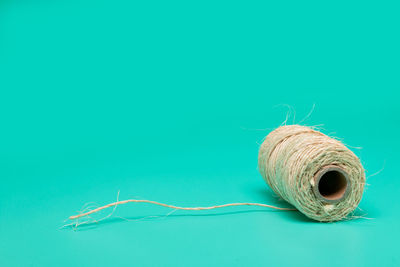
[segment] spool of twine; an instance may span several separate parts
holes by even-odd
[[[320,221],[337,221],[346,217],[355,210],[361,200],[365,182],[365,173],[358,157],[341,142],[308,127],[297,125],[289,125],[280,127],[270,133],[265,139],[259,151],[258,162],[259,171],[264,179],[275,193],[291,204],[308,217]]]
[[[271,132],[265,139],[259,151],[258,164],[260,173],[275,193],[290,203],[308,217],[320,221],[336,221],[345,218],[357,207],[361,199],[365,182],[365,175],[364,170],[357,156],[340,142],[308,127],[296,125],[290,125],[281,127]],[[111,216],[117,206],[129,203],[144,203],[166,207],[174,210],[190,210],[195,211],[216,209],[237,206],[255,206],[280,210],[295,210],[291,208],[278,207],[261,203],[231,203],[212,206],[184,207],[143,199],[118,200],[119,192],[116,201],[90,210],[86,208],[78,214],[68,217],[72,222],[62,227],[70,226],[75,229],[83,224],[97,223]],[[90,215],[111,207],[114,207],[113,211],[108,215],[98,220],[91,219]],[[88,218],[83,221],[78,221],[82,218]]]

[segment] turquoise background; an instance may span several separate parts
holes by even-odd
[[[399,5],[397,1],[285,1],[278,3],[262,1],[88,1],[22,1],[2,0],[0,7],[0,266],[322,266],[400,266],[398,241],[400,237],[400,182],[397,168],[399,163],[400,98]],[[283,122],[289,111],[289,123],[299,123],[315,105],[314,112],[301,123],[308,125],[323,125],[323,132],[340,138],[359,155],[369,176],[384,168],[378,175],[370,177],[358,214],[370,218],[327,224],[310,221],[298,212],[283,212],[253,207],[240,207],[201,212],[178,211],[165,218],[170,209],[143,204],[119,206],[111,218],[98,224],[80,227],[77,231],[60,228],[68,216],[76,214],[84,204],[93,201],[101,205],[114,201],[120,189],[120,199],[142,198],[185,206],[202,206],[236,202],[258,202],[288,207],[271,192],[258,173],[257,166],[258,147],[265,135]],[[136,220],[151,215],[162,217]]]

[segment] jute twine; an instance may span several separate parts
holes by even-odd
[[[265,139],[259,151],[258,164],[259,170],[262,176],[275,193],[291,204],[308,217],[320,221],[338,221],[349,215],[358,205],[361,199],[365,182],[365,175],[364,170],[357,156],[339,141],[308,127],[297,125],[290,125],[280,127],[270,133]]]
[[[363,168],[358,158],[347,148],[342,143],[308,127],[295,125],[281,127],[273,131],[267,136],[260,149],[258,161],[260,173],[273,190],[284,199],[290,203],[307,216],[318,221],[336,221],[344,218],[357,207],[361,199],[365,182],[365,176]],[[110,217],[119,205],[130,203],[144,203],[161,206],[175,210],[189,210],[198,211],[237,206],[255,206],[280,210],[295,210],[291,208],[278,207],[261,203],[232,203],[203,207],[182,207],[149,200],[138,199],[118,200],[119,193],[116,201],[93,209],[86,208],[77,214],[69,217],[73,222],[62,227],[70,226],[74,229],[83,224],[97,223]],[[92,219],[90,215],[114,206],[113,211],[108,215],[98,220]],[[87,219],[80,222],[81,218]]]

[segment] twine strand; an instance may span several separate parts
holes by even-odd
[[[78,219],[78,218],[90,215],[98,212],[107,208],[124,204],[129,203],[147,203],[161,206],[177,210],[208,210],[227,207],[236,206],[254,206],[265,207],[273,209],[289,211],[296,210],[292,208],[288,208],[278,207],[270,205],[258,203],[232,203],[220,205],[205,207],[181,207],[158,202],[154,201],[148,200],[128,199],[130,200],[117,201],[103,206],[92,210],[87,212],[72,216],[69,217],[70,220]]]

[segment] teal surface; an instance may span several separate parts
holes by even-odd
[[[399,266],[400,212],[399,146],[400,114],[400,71],[399,4],[395,1],[292,2],[238,1],[59,1],[5,1],[0,4],[0,266],[326,266]],[[60,228],[68,217],[77,213],[85,203],[92,202],[102,205],[114,201],[120,189],[119,199],[142,198],[184,206],[203,206],[235,202],[257,202],[288,207],[271,192],[257,171],[257,150],[264,136],[283,122],[289,110],[289,122],[323,126],[323,132],[340,138],[359,155],[370,178],[358,214],[368,218],[328,224],[310,221],[298,212],[282,212],[260,208],[242,207],[200,212],[177,211],[165,218],[170,209],[142,204],[119,206],[108,220],[73,230]],[[112,210],[107,210],[96,218],[107,216]],[[310,117],[306,116],[316,105]]]

